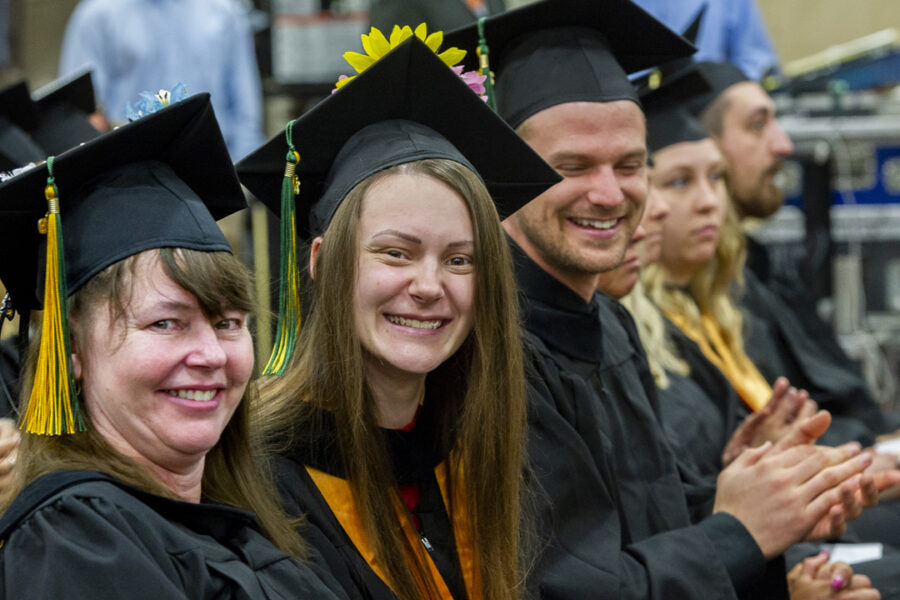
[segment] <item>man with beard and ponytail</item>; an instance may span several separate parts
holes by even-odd
[[[874,443],[876,435],[892,432],[900,426],[900,416],[881,412],[859,369],[840,347],[831,328],[817,317],[812,293],[802,283],[802,278],[782,261],[772,261],[766,248],[747,235],[747,262],[744,270],[745,290],[741,302],[746,321],[745,343],[747,354],[771,384],[778,376],[786,376],[794,386],[807,390],[820,407],[830,411],[836,418],[827,437],[838,440],[856,439],[865,445]],[[699,115],[704,127],[717,144],[728,166],[728,186],[731,199],[740,219],[767,219],[783,205],[783,193],[774,181],[784,159],[793,152],[792,141],[776,121],[775,104],[761,85],[748,79],[738,68],[728,63],[705,62],[697,65],[713,88],[692,102],[691,110]]]
[[[499,113],[564,179],[504,221],[513,253],[522,300],[528,357],[549,394],[531,397],[528,452],[540,489],[534,510],[539,539],[546,540],[531,576],[542,598],[786,598],[782,551],[796,541],[840,531],[845,517],[857,510],[854,486],[834,483],[860,470],[871,459],[821,449],[807,443],[820,435],[830,419],[824,411],[800,422],[784,442],[746,451],[719,477],[715,494],[688,487],[656,416],[655,387],[632,320],[616,302],[596,292],[599,274],[617,267],[642,216],[646,193],[646,124],[636,94],[625,74],[691,54],[692,46],[628,0],[596,2],[545,0],[444,35],[444,43],[487,55],[496,76],[496,105]],[[707,517],[691,522],[694,503],[708,503]],[[841,488],[853,499],[841,506]],[[836,477],[823,487],[823,478]]]

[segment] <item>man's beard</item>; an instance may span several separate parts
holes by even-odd
[[[519,228],[539,253],[544,261],[549,265],[562,272],[580,276],[593,276],[613,270],[621,264],[628,245],[623,245],[617,259],[611,265],[608,259],[601,262],[589,260],[576,251],[572,250],[563,242],[545,234],[542,226],[533,224],[523,213],[515,216]]]
[[[731,196],[741,218],[750,217],[760,219],[767,219],[780,209],[784,202],[784,191],[774,183],[774,176],[781,168],[780,161],[776,166],[767,170],[756,186],[745,194],[737,190],[731,190]]]

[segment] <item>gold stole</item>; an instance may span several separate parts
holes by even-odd
[[[356,549],[381,580],[390,585],[366,536],[361,518],[356,509],[348,481],[308,466],[307,471]],[[481,584],[471,537],[470,521],[463,508],[461,482],[456,481],[454,491],[457,501],[452,512],[452,525],[461,570],[468,596],[472,600],[481,599]],[[420,563],[428,566],[432,580],[442,599],[454,600],[439,571],[426,550],[406,508],[398,496],[397,501],[397,514],[402,530],[417,554]],[[434,469],[445,507],[451,507],[447,494],[447,467],[446,460]]]
[[[738,357],[731,352],[726,343],[716,320],[706,314],[701,314],[702,330],[695,327],[682,315],[664,311],[665,315],[680,329],[699,346],[706,358],[723,373],[742,399],[754,412],[763,408],[771,398],[772,389],[757,368],[746,356]]]

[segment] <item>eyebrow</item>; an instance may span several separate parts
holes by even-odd
[[[774,115],[774,110],[767,106],[761,106],[756,108],[752,111],[748,117],[748,120],[757,118],[758,116],[766,117],[770,115]]]
[[[563,152],[554,153],[549,156],[549,162],[564,160],[593,161],[593,157],[587,153],[569,152],[561,151]]]
[[[404,240],[417,244],[422,244],[422,240],[416,237],[397,230],[391,229],[387,229],[376,233],[372,237],[373,239],[384,236],[390,236],[397,237]]]
[[[422,245],[422,240],[409,234],[393,229],[387,229],[376,233],[372,237],[372,239],[385,236],[397,237],[415,244]],[[449,243],[446,247],[453,248],[465,246],[474,246],[474,242],[470,240],[462,240]]]
[[[648,154],[646,148],[639,148],[631,151],[623,155],[619,160],[623,160],[638,159],[644,160],[645,162]]]
[[[562,152],[551,154],[548,162],[568,160],[572,160],[588,162],[594,162],[594,158],[590,153],[567,152]],[[646,148],[637,148],[624,154],[616,160],[618,161],[624,160],[628,160],[636,158],[646,160],[647,154]]]
[[[175,301],[161,301],[154,304],[149,308],[153,310],[182,311],[190,310],[192,307],[187,304]]]

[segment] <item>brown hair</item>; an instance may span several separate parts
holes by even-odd
[[[251,295],[252,279],[247,269],[231,253],[162,248],[150,250],[131,256],[104,269],[70,297],[69,312],[74,344],[88,336],[79,334],[91,326],[93,312],[106,306],[112,323],[126,316],[134,282],[141,265],[157,259],[174,282],[196,297],[204,313],[212,317],[229,308],[251,313],[255,305]],[[249,425],[253,387],[249,387],[216,445],[207,453],[202,482],[203,495],[211,501],[255,512],[262,532],[283,551],[298,557],[306,554],[303,542],[277,502],[277,491],[257,449],[262,446]],[[83,411],[87,431],[70,435],[43,436],[24,433],[16,467],[16,478],[1,500],[5,506],[30,483],[42,475],[61,470],[89,469],[104,472],[128,484],[158,495],[179,499],[144,467],[115,450],[92,425],[89,416]],[[33,370],[40,340],[37,336],[30,341],[21,400],[21,415],[26,410],[33,378]]]
[[[728,96],[728,90],[725,90],[709,103],[709,105],[699,114],[699,120],[706,131],[712,138],[721,138],[723,133],[724,125],[724,115],[731,104],[731,100]]]
[[[459,501],[468,516],[483,598],[494,600],[519,598],[522,594],[523,571],[520,534],[523,450],[526,410],[524,376],[515,287],[509,250],[493,203],[483,183],[469,169],[449,160],[424,160],[384,170],[356,186],[341,203],[326,233],[315,262],[316,276],[310,317],[305,321],[293,360],[282,377],[261,379],[260,416],[274,438],[289,441],[300,424],[317,424],[329,413],[334,419],[340,456],[352,458],[344,466],[366,534],[394,591],[402,600],[437,596],[427,567],[423,565],[396,524],[396,479],[364,377],[363,350],[354,328],[352,301],[334,302],[334,298],[353,298],[357,273],[359,215],[365,193],[374,182],[392,173],[424,174],[448,185],[466,201],[472,221],[475,245],[474,328],[460,349],[427,377],[426,389],[459,390],[449,403],[438,403],[438,436],[453,447],[447,476],[452,486],[464,480],[465,497],[450,492],[452,515]]]

